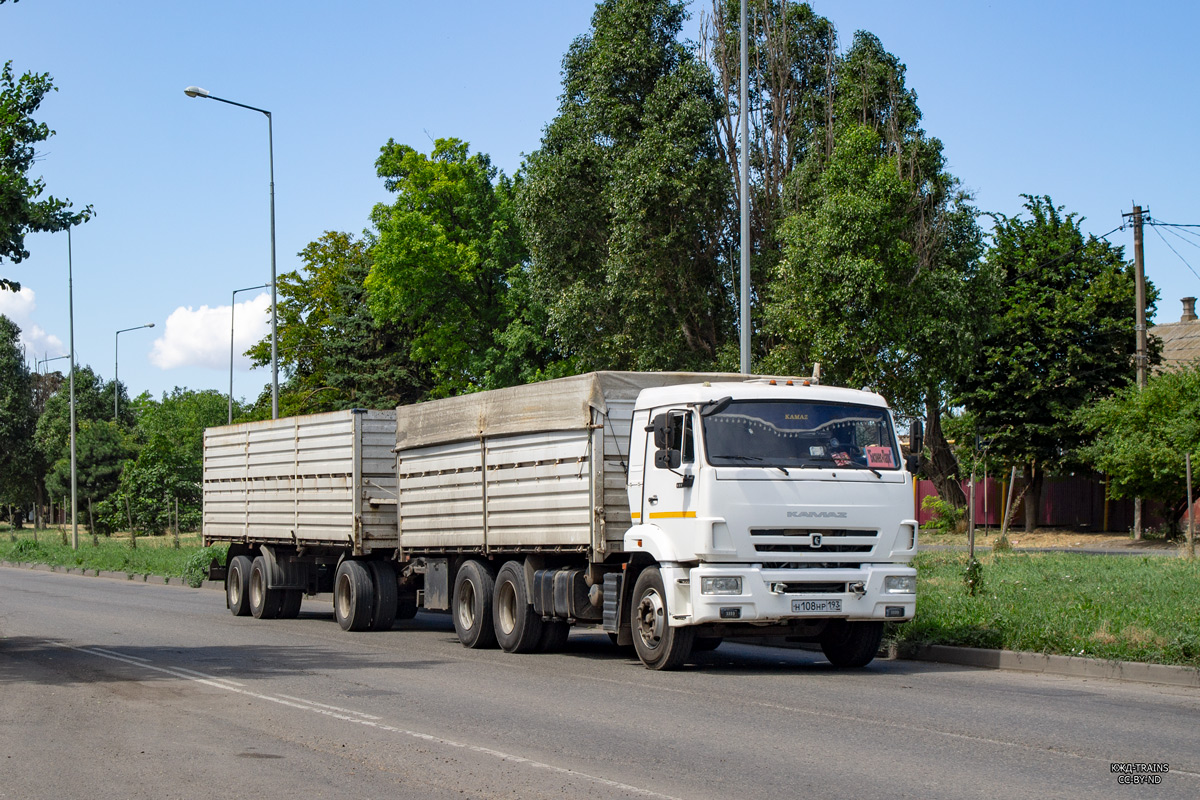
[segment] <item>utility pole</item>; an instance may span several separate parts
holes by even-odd
[[[1131,212],[1122,216],[1132,218],[1134,238],[1134,258],[1136,285],[1136,321],[1135,325],[1136,339],[1136,364],[1137,384],[1139,391],[1146,387],[1148,358],[1147,349],[1147,331],[1145,311],[1146,301],[1143,247],[1143,209],[1135,203]],[[1134,540],[1142,540],[1142,497],[1134,498]],[[1149,214],[1149,208],[1144,213]]]

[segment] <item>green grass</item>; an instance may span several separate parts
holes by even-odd
[[[1065,553],[1003,553],[982,557],[983,587],[975,597],[969,596],[963,581],[968,559],[965,553],[923,553],[915,560],[918,571],[918,599],[916,619],[890,632],[899,643],[958,645],[1200,667],[1200,562],[1168,557],[1101,556]]]
[[[72,550],[69,544],[70,530],[66,530],[68,543],[64,545],[62,533],[57,528],[39,531],[35,540],[32,529],[27,527],[15,532],[6,526],[0,529],[0,560],[12,562],[30,562],[139,575],[154,575],[185,578],[192,586],[198,586],[205,576],[208,565],[213,556],[224,562],[226,546],[203,548],[199,534],[181,535],[179,549],[175,549],[173,536],[137,537],[137,549],[131,548],[128,534],[100,537],[94,546],[90,535],[80,529],[78,550]]]

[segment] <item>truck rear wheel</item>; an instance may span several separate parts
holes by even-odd
[[[525,573],[522,563],[514,560],[503,564],[496,578],[493,607],[495,634],[499,644],[506,652],[529,653],[537,649],[541,639],[543,625],[540,615],[535,614],[526,590]]]
[[[335,616],[341,628],[348,631],[360,631],[368,629],[374,609],[374,587],[370,571],[360,560],[343,560],[336,570],[334,582],[334,606]]]
[[[258,619],[273,619],[278,618],[283,598],[281,591],[269,586],[267,561],[264,556],[258,555],[252,562],[249,577],[249,602],[252,615]]]
[[[282,619],[294,619],[298,617],[303,601],[303,591],[299,589],[286,589],[281,591],[283,596],[278,616]]]
[[[492,607],[495,579],[490,566],[482,562],[471,560],[463,563],[459,568],[455,579],[452,600],[452,615],[457,636],[465,647],[476,649],[490,648],[496,644],[496,633],[494,625]]]
[[[251,614],[249,599],[249,580],[251,568],[251,561],[246,555],[239,555],[229,560],[226,576],[226,583],[227,605],[234,616],[247,616]]]
[[[884,625],[882,621],[848,622],[844,620],[832,620],[827,625],[820,639],[822,651],[828,660],[836,667],[862,667],[868,664],[875,658],[882,640]]]
[[[369,564],[374,583],[375,595],[371,619],[369,629],[373,631],[391,630],[395,619],[398,600],[398,588],[395,570],[390,563],[381,561],[371,561]]]
[[[634,587],[630,613],[634,647],[640,659],[647,668],[655,670],[672,670],[682,665],[691,654],[696,632],[695,627],[673,627],[669,626],[670,612],[663,580],[658,567],[648,567],[639,574]]]

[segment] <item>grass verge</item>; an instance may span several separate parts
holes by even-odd
[[[137,575],[155,575],[184,578],[191,586],[198,586],[205,579],[208,565],[213,556],[224,562],[226,546],[203,547],[199,534],[181,535],[179,549],[174,548],[174,538],[170,536],[138,536],[136,549],[132,548],[128,534],[100,537],[94,545],[91,536],[80,531],[78,550],[73,550],[58,529],[41,530],[35,538],[30,528],[15,531],[0,527],[0,561],[39,563]]]
[[[1200,667],[1200,562],[1179,558],[1091,555],[1067,553],[999,553],[981,556],[983,585],[975,597],[968,594],[963,578],[968,566],[966,553],[921,553],[915,561],[918,572],[918,602],[915,620],[890,630],[890,636],[899,643],[957,645]]]

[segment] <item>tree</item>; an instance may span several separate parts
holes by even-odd
[[[979,346],[972,369],[964,381],[961,402],[975,415],[980,431],[991,437],[991,452],[1026,467],[1030,482],[1025,503],[1025,530],[1036,527],[1041,486],[1047,471],[1077,462],[1075,455],[1084,443],[1084,430],[1075,415],[1078,410],[1129,384],[1134,372],[1135,288],[1133,270],[1123,261],[1123,250],[1093,236],[1085,237],[1075,214],[1066,214],[1047,197],[1026,196],[1025,208],[1031,218],[999,218],[986,258],[1002,279],[1002,290],[997,300],[992,328]],[[1153,309],[1156,292],[1147,286],[1148,308]],[[1158,347],[1152,346],[1152,363],[1158,360]]]
[[[31,376],[19,344],[20,328],[7,317],[0,315],[0,502],[9,506],[24,506],[33,499],[34,474],[32,470],[33,436],[35,421]],[[10,520],[17,521],[10,512]]]
[[[1186,508],[1185,453],[1200,453],[1200,364],[1193,364],[1180,370],[1152,374],[1142,391],[1132,385],[1119,389],[1114,395],[1076,409],[1074,420],[1088,436],[1077,457],[1109,476],[1109,492],[1116,498],[1140,496],[1160,500],[1170,511],[1172,526]]]
[[[45,191],[45,182],[40,178],[29,178],[29,172],[37,156],[35,146],[55,134],[46,124],[35,121],[33,117],[46,94],[55,89],[49,74],[26,73],[16,79],[11,61],[7,61],[0,73],[0,264],[6,259],[17,264],[29,255],[24,245],[26,233],[60,231],[89,220],[93,213],[91,206],[73,214],[71,202],[50,196],[43,200],[39,199]],[[20,283],[0,277],[0,289],[20,290]]]
[[[765,287],[782,254],[783,244],[778,237],[778,228],[793,206],[785,194],[792,171],[804,167],[814,169],[833,153],[833,103],[837,57],[837,34],[831,21],[815,13],[808,4],[785,0],[748,0],[748,147],[752,313],[754,362],[771,350],[771,335],[761,327]],[[714,0],[711,14],[703,29],[704,44],[724,109],[717,122],[720,151],[734,177],[735,188],[740,192],[740,2]]]
[[[378,238],[371,251],[372,262],[365,281],[368,303],[377,323],[412,333],[408,356],[431,380],[430,395],[444,396],[497,384],[496,374],[506,349],[505,334],[518,319],[517,310],[505,300],[512,285],[521,283],[526,253],[513,209],[513,182],[494,168],[485,153],[470,154],[468,143],[453,138],[437,140],[430,156],[389,139],[376,162],[378,174],[398,197],[393,204],[377,204],[372,215]],[[535,359],[544,358],[543,353],[529,353]]]
[[[281,390],[281,409],[285,415],[358,407],[385,408],[420,399],[428,384],[408,355],[412,334],[397,324],[376,322],[369,309],[364,282],[372,264],[372,238],[356,239],[348,233],[328,232],[298,253],[304,262],[304,273],[292,271],[278,277],[279,360],[288,378]],[[248,351],[257,366],[270,364],[270,338],[265,338]],[[269,410],[269,394],[265,408]]]
[[[203,435],[206,428],[225,424],[227,420],[227,397],[215,390],[194,391],[177,387],[157,401],[145,394],[133,401],[137,420],[134,436],[138,449],[134,460],[126,463],[120,477],[119,488],[104,505],[100,515],[109,526],[122,528],[128,525],[127,516],[131,516],[135,529],[147,533],[162,533],[172,527],[177,503],[180,528],[194,530],[200,527],[202,511]]]
[[[575,369],[636,369],[713,368],[733,333],[729,253],[730,180],[714,132],[720,109],[707,68],[677,38],[687,14],[683,3],[668,1],[605,0],[596,7],[590,33],[575,40],[563,61],[563,93],[558,114],[545,131],[540,149],[528,158],[518,193],[518,210],[530,246],[532,291],[546,308],[550,330]]]
[[[78,496],[86,502],[89,529],[94,533],[109,533],[111,529],[103,520],[97,527],[94,504],[104,501],[117,489],[126,460],[136,454],[128,432],[112,420],[83,420],[78,427],[76,444],[76,485]],[[45,480],[46,486],[52,497],[67,497],[71,491],[70,476],[71,464],[69,455],[55,461]]]
[[[69,457],[70,427],[70,404],[69,381],[63,380],[55,392],[44,400],[44,409],[38,418],[35,430],[35,444],[48,465],[52,465],[61,458]],[[75,399],[77,428],[81,428],[84,422],[112,419],[113,396],[112,382],[106,382],[88,366],[77,367],[75,374]],[[127,403],[121,409],[121,420],[125,427],[130,427],[134,419]]]
[[[904,66],[873,36],[859,31],[850,49],[835,64],[836,89],[829,101],[832,148],[809,147],[805,163],[789,175],[786,195],[794,205],[777,229],[784,252],[771,274],[762,326],[771,339],[767,369],[794,374],[819,361],[828,379],[843,385],[874,387],[905,415],[925,418],[929,459],[925,467],[943,499],[959,507],[966,501],[958,482],[958,465],[939,424],[955,385],[964,376],[988,317],[978,313],[995,287],[995,272],[981,262],[982,238],[970,197],[946,171],[941,143],[921,129],[915,93],[904,86]]]

